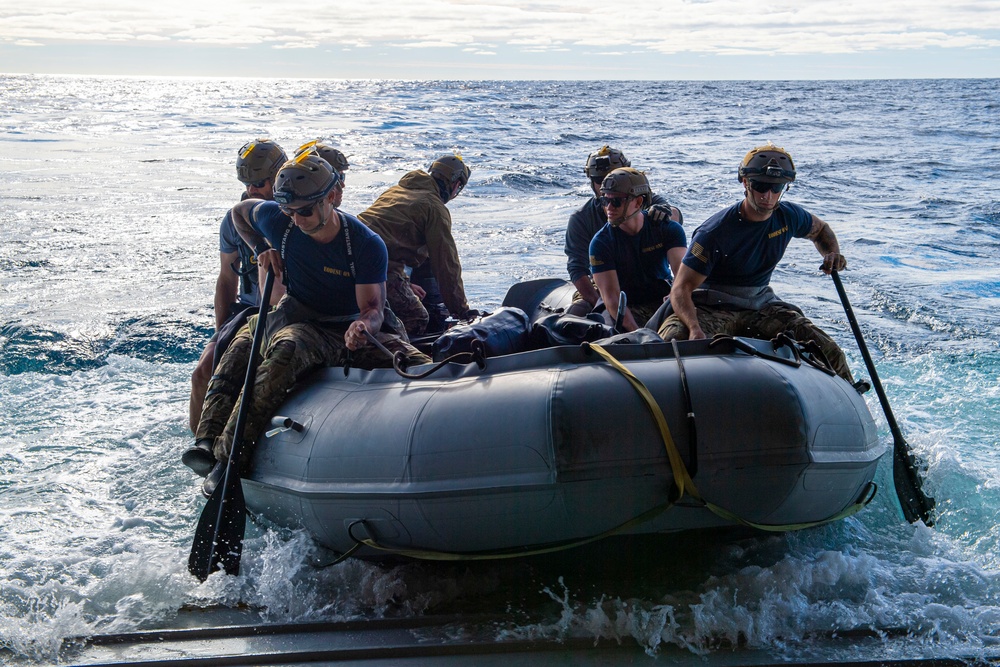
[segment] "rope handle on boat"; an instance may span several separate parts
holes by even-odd
[[[355,544],[331,563],[321,566],[330,567],[344,561],[363,546],[387,553],[421,560],[444,561],[480,561],[509,559],[553,553],[579,547],[618,534],[655,518],[678,503],[674,500],[670,500],[602,533],[578,540],[543,547],[514,549],[491,552],[466,553],[390,547],[378,543],[372,538],[357,538],[352,531],[357,524],[364,524],[365,520],[358,520],[348,525],[348,533]],[[836,515],[823,520],[806,523],[779,525],[762,524],[747,521],[723,509],[703,501],[686,507],[705,506],[719,516],[752,528],[772,532],[784,532],[814,527],[849,517],[863,509],[876,496],[877,486],[874,482],[869,482],[856,503]]]
[[[348,525],[348,534],[356,544],[330,565],[338,563],[345,559],[360,547],[366,546],[380,551],[422,560],[449,561],[477,561],[509,559],[553,553],[585,545],[614,535],[651,520],[673,506],[673,501],[667,501],[627,521],[601,533],[578,540],[533,548],[520,548],[487,552],[468,553],[398,548],[381,545],[371,538],[357,538],[352,531],[357,524],[365,524],[365,520],[358,520]]]
[[[429,369],[423,372],[414,374],[407,372],[408,362],[405,355],[402,351],[392,352],[371,333],[366,329],[363,333],[369,341],[381,351],[392,359],[393,367],[397,374],[406,379],[422,379],[427,377],[451,362],[466,359],[463,363],[476,362],[481,371],[486,369],[485,347],[481,341],[477,340],[471,341],[471,352],[461,352],[454,354],[439,362]]]
[[[836,375],[825,353],[817,343],[811,340],[803,342],[796,339],[787,332],[782,332],[770,341],[775,352],[782,347],[787,347],[792,353],[794,360],[790,360],[779,356],[762,352],[744,340],[725,334],[717,334],[709,344],[710,349],[725,342],[731,343],[735,348],[757,357],[799,368],[803,362],[831,376]]]
[[[759,350],[749,343],[739,338],[723,334],[715,335],[709,344],[709,350],[725,343],[729,343],[735,348],[744,352],[750,355],[773,361],[797,368],[801,366],[802,358],[798,348],[794,345],[788,345],[792,351],[794,359],[789,359],[776,355],[768,354]],[[779,349],[782,345],[777,343],[778,338],[771,341],[775,350]],[[780,342],[787,344],[783,341]]]
[[[813,340],[802,342],[794,341],[808,355],[802,358],[810,365],[831,376],[837,376],[836,372],[833,367],[826,354],[817,342]],[[780,335],[785,336],[785,334]]]

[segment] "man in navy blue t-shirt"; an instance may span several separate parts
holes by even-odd
[[[589,155],[584,166],[584,173],[588,178],[593,196],[578,210],[570,216],[566,230],[564,251],[567,256],[567,269],[571,281],[577,289],[573,302],[567,309],[566,313],[582,317],[591,312],[598,303],[600,296],[593,281],[589,259],[589,248],[594,236],[607,224],[607,216],[601,201],[600,188],[606,176],[615,169],[632,166],[630,160],[619,150],[606,145]],[[669,218],[683,224],[683,215],[679,209],[670,205],[663,196],[653,193],[647,216],[659,222],[666,222]]]
[[[700,339],[719,333],[769,339],[789,330],[797,341],[816,341],[838,375],[853,384],[853,379],[842,350],[827,334],[805,317],[797,307],[781,301],[769,286],[770,275],[793,237],[810,239],[823,257],[821,269],[824,273],[843,269],[847,264],[831,226],[797,205],[781,201],[781,196],[795,177],[794,165],[788,152],[770,143],[747,152],[738,170],[738,180],[743,184],[745,197],[741,202],[712,216],[696,230],[673,285],[670,297],[673,314],[664,320],[657,332],[665,339]]]
[[[601,199],[608,221],[591,240],[589,252],[592,275],[605,304],[607,318],[612,321],[616,318],[621,292],[626,294],[627,302],[622,325],[623,331],[632,331],[644,325],[670,291],[673,272],[677,270],[686,250],[686,236],[679,222],[668,219],[657,220],[647,213],[651,200],[651,191],[645,174],[629,167],[615,169],[608,174],[600,187]]]
[[[384,242],[357,218],[337,210],[334,200],[340,175],[324,160],[311,150],[284,164],[275,179],[274,201],[246,200],[232,208],[233,223],[245,242],[253,248],[260,268],[285,276],[287,292],[267,321],[264,357],[258,369],[252,400],[247,416],[240,466],[245,469],[251,459],[255,439],[296,381],[318,366],[343,365],[350,350],[353,365],[364,368],[390,366],[393,361],[368,343],[365,332],[371,332],[390,351],[402,350],[411,364],[431,361],[399,335],[383,331],[388,256]],[[193,447],[185,453],[184,463],[201,474],[208,474],[203,490],[208,497],[220,480],[232,446],[238,411],[235,407],[251,353],[254,321],[242,328],[224,354],[209,385]]]

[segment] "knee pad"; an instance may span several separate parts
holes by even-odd
[[[211,377],[205,397],[207,399],[214,395],[220,394],[236,396],[242,388],[242,383],[238,382],[234,379],[220,374],[211,375]]]
[[[289,365],[294,357],[296,346],[296,341],[288,338],[283,338],[274,342],[267,352],[266,359],[267,362],[283,365]]]

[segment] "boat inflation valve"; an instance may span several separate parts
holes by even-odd
[[[292,430],[298,432],[302,432],[305,428],[303,424],[295,421],[289,417],[279,416],[274,416],[271,420],[272,429],[268,430],[264,435],[268,438],[285,431]]]

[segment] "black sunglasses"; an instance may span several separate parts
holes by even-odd
[[[270,179],[263,179],[258,181],[245,183],[246,187],[251,187],[259,189],[265,187],[267,183],[268,183]]]
[[[310,217],[314,214],[314,209],[317,203],[314,203],[307,206],[298,208],[293,208],[278,204],[280,209],[285,215],[290,217],[293,215],[298,215],[301,217]]]
[[[749,182],[751,189],[759,193],[771,192],[776,194],[781,192],[786,187],[786,183],[768,183],[751,180]]]
[[[602,196],[600,199],[600,204],[605,207],[616,208],[622,206],[629,201],[632,197],[627,196],[625,197],[606,197]]]

